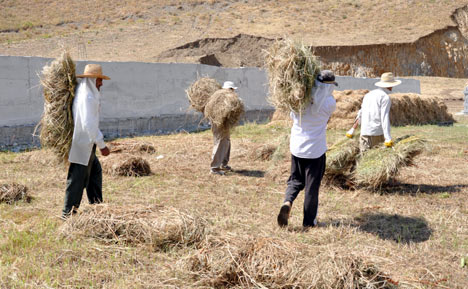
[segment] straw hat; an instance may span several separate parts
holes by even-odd
[[[232,88],[232,89],[236,90],[237,88],[232,81],[228,81],[224,82],[222,89],[223,88],[224,89],[228,89]]]
[[[101,65],[97,64],[88,64],[85,66],[84,73],[80,75],[78,75],[75,77],[82,78],[99,78],[107,80],[111,80],[110,79],[109,77],[102,74],[102,69]]]
[[[375,83],[375,86],[386,88],[391,87],[397,86],[397,85],[401,84],[401,80],[395,80],[395,79],[392,72],[386,72],[381,75],[381,79],[379,82]]]

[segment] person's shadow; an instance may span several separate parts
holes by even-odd
[[[251,177],[255,177],[260,178],[264,177],[265,173],[264,171],[256,170],[233,170],[233,173],[245,176]]]
[[[382,213],[365,213],[354,219],[354,225],[358,227],[359,230],[376,235],[383,240],[391,240],[400,243],[406,244],[423,242],[429,239],[432,233],[432,231],[425,220],[419,217],[408,217],[395,214],[393,215]]]
[[[408,195],[412,195],[420,193],[426,194],[451,193],[459,192],[463,189],[468,187],[468,185],[464,184],[457,184],[445,186],[434,185],[424,184],[412,184],[396,182],[395,183],[384,186],[381,189],[381,193],[394,194]]]

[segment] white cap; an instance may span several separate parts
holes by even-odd
[[[236,89],[238,88],[236,87],[235,87],[233,82],[231,81],[228,81],[224,82],[224,83],[222,87],[224,89],[229,89],[231,88],[235,90]]]

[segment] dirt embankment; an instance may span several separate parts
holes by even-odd
[[[322,62],[324,68],[332,69],[339,75],[348,75],[364,77],[375,77],[386,71],[392,71],[399,76],[433,76],[463,78],[468,77],[468,17],[468,5],[455,10],[451,17],[456,25],[451,26],[435,31],[412,42],[354,46],[315,46],[311,47]],[[165,51],[159,55],[159,61],[195,62],[212,65],[232,67],[245,66],[263,66],[263,51],[275,40],[267,38],[243,34],[230,38],[208,38],[199,40]]]

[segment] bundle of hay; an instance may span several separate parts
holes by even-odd
[[[40,76],[40,82],[43,88],[44,100],[44,111],[41,120],[39,124],[41,128],[40,133],[40,137],[41,145],[52,149],[58,158],[66,162],[68,159],[68,154],[70,150],[73,135],[74,125],[72,111],[72,106],[75,93],[76,82],[75,69],[75,64],[68,53],[64,52],[61,56],[55,60],[49,65],[44,67]]]
[[[328,178],[332,177],[345,175],[348,174],[355,163],[360,151],[359,148],[359,135],[352,138],[345,137],[335,143],[327,150],[326,157],[326,167],[325,174]]]
[[[21,200],[25,200],[26,202],[30,202],[31,198],[27,191],[29,190],[26,186],[15,183],[9,183],[7,184],[0,184],[0,203],[3,203],[12,204],[16,202]]]
[[[380,272],[375,266],[364,263],[360,258],[352,256],[339,254],[328,255],[301,243],[293,243],[271,238],[256,237],[247,239],[232,238],[221,240],[210,240],[202,244],[200,250],[193,255],[180,261],[184,273],[188,271],[197,280],[197,284],[214,288],[351,288],[392,288],[384,274]]]
[[[267,161],[271,160],[273,155],[277,148],[277,146],[270,144],[266,144],[260,146],[254,147],[250,154],[250,159],[265,161]]]
[[[274,43],[271,47],[265,54],[266,68],[268,72],[269,86],[269,101],[276,109],[287,112],[292,111],[297,113],[301,113],[305,107],[313,101],[311,94],[312,88],[314,85],[316,76],[320,73],[320,67],[316,58],[306,46],[295,43],[291,40],[281,40]]]
[[[379,147],[365,151],[357,162],[353,177],[355,184],[362,187],[376,188],[380,187],[396,175],[401,167],[411,164],[413,158],[424,150],[425,146],[425,141],[418,137],[414,136],[406,136],[397,139],[393,148]]]
[[[447,112],[447,107],[442,100],[434,97],[410,93],[394,93],[389,95],[391,100],[390,119],[391,125],[396,126],[414,125],[435,124],[442,122],[454,122],[453,116]],[[370,91],[367,90],[347,90],[343,91],[334,91],[334,96],[337,103],[337,108],[331,117],[327,128],[336,129],[350,129],[361,106],[364,95]]]
[[[186,93],[192,108],[202,113],[204,113],[205,106],[210,98],[217,90],[221,89],[221,85],[214,79],[206,77],[199,79],[192,84],[190,86],[186,91]]]
[[[115,176],[131,176],[136,177],[147,176],[151,174],[151,169],[149,163],[141,157],[137,157],[127,154],[113,154],[101,159],[103,171],[108,174]]]
[[[204,238],[206,231],[206,223],[203,219],[184,213],[172,208],[156,207],[129,206],[121,207],[104,204],[100,204],[87,207],[78,214],[73,216],[67,220],[61,228],[61,234],[66,237],[73,238],[76,236],[82,236],[95,238],[108,243],[139,244],[145,244],[157,250],[165,250],[175,247],[187,246],[196,244]]]
[[[111,153],[120,153],[124,152],[131,153],[145,153],[152,154],[156,152],[156,150],[154,146],[150,144],[146,143],[136,142],[126,142],[122,143],[118,142],[110,142],[109,145]]]
[[[206,103],[204,114],[206,118],[210,120],[210,122],[218,127],[222,131],[228,131],[236,125],[244,113],[244,106],[242,102],[236,93],[231,90],[225,89],[220,89],[215,92],[210,98],[207,104]]]

